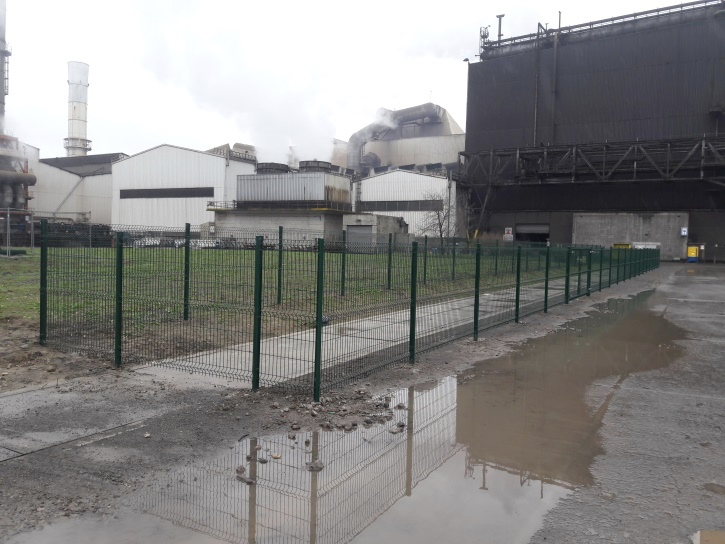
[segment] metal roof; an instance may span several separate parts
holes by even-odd
[[[104,154],[99,154],[82,156],[62,157],[48,158],[40,159],[40,162],[84,177],[89,176],[107,174],[111,174],[111,164],[117,161],[128,157],[128,155],[121,153],[108,153]]]

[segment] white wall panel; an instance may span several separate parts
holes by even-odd
[[[113,192],[112,223],[118,224],[179,227],[188,222],[194,225],[213,221],[214,213],[207,211],[208,200],[227,200],[229,179],[234,180],[238,171],[247,171],[252,165],[230,161],[234,174],[228,172],[226,158],[217,155],[165,145],[161,145],[113,164]],[[213,187],[214,197],[175,198],[142,198],[120,199],[120,191],[126,189],[153,189],[196,188]]]
[[[448,186],[449,182],[447,178],[397,170],[361,180],[361,201],[381,201],[385,202],[427,200],[432,196],[448,200],[449,196]],[[409,226],[409,233],[417,235],[427,234],[423,231],[426,216],[428,212],[406,211],[381,211],[382,214],[402,216]],[[450,181],[450,203],[453,209],[451,220],[451,235],[460,235],[464,232],[465,226],[456,227],[457,217],[461,216],[457,201],[456,182]],[[427,233],[431,237],[434,233]]]
[[[29,202],[29,207],[38,212],[91,212],[91,221],[98,223],[110,223],[112,219],[112,176],[108,174],[86,177],[78,183],[80,176],[38,161],[34,168],[37,179],[36,185],[29,187],[29,194],[32,198]]]
[[[361,183],[361,201],[399,201],[424,200],[426,194],[447,193],[448,179],[440,177],[398,170],[363,179]]]
[[[214,220],[214,213],[206,211],[209,198],[168,198],[164,199],[116,199],[114,208],[113,223],[127,225],[176,227],[181,229],[187,222],[193,225],[198,225]]]
[[[223,188],[225,179],[226,159],[216,155],[164,145],[138,154],[117,162],[113,164],[114,191],[125,189],[169,188],[206,187],[218,187]]]
[[[260,174],[238,177],[237,200],[256,202],[283,201],[318,201],[327,200],[346,203],[350,203],[350,181],[347,177],[317,172],[299,172],[284,174]]]
[[[249,175],[255,173],[255,165],[250,163],[235,161],[230,161],[226,169],[224,187],[222,196],[219,200],[228,201],[237,200],[237,176],[242,175]]]
[[[458,161],[458,153],[465,149],[465,134],[455,135],[384,141],[372,141],[365,144],[363,153],[375,153],[381,160],[382,165],[398,166],[412,164],[422,165],[432,163],[454,163]]]

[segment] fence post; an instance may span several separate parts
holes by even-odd
[[[264,236],[256,236],[255,242],[255,256],[254,301],[253,334],[252,390],[259,390],[260,374],[261,334],[262,301],[263,245]]]
[[[521,274],[521,245],[519,245],[516,254],[516,280],[515,303],[515,322],[519,324],[520,306],[520,296]]]
[[[499,248],[499,242],[497,238],[495,248],[495,256],[494,271],[494,275],[498,275],[498,268]]]
[[[277,303],[279,306],[282,302],[282,292],[283,270],[283,226],[279,225],[278,244],[278,255],[277,278]]]
[[[321,375],[322,337],[324,274],[324,260],[325,254],[324,239],[319,237],[318,242],[317,277],[316,288],[316,308],[315,331],[314,362],[314,401],[319,403],[321,392]],[[392,239],[392,233],[389,238]]]
[[[607,286],[611,288],[612,282],[612,274],[613,254],[614,250],[615,249],[611,248],[607,251],[609,251],[609,264],[608,279]]]
[[[588,253],[587,264],[587,276],[586,295],[590,297],[591,291],[591,287],[592,265],[592,260],[594,251],[589,249]]]
[[[47,219],[41,219],[41,237],[40,260],[40,334],[39,341],[41,345],[45,345],[47,340],[47,317],[48,311],[47,288],[48,258],[48,236]]]
[[[340,280],[341,282],[340,295],[345,296],[346,265],[347,245],[346,230],[342,230],[342,244],[341,267],[341,276]]]
[[[392,266],[393,244],[393,234],[389,232],[388,245],[388,250],[387,273],[387,289],[390,290],[392,282]]]
[[[423,284],[425,285],[427,281],[427,259],[428,253],[427,249],[428,245],[428,237],[426,234],[424,238],[423,262]]]
[[[633,258],[632,277],[635,277],[639,275],[639,266],[640,254],[641,250],[637,249],[633,249],[633,254],[632,256]]]
[[[184,263],[184,278],[183,295],[184,299],[183,314],[183,320],[189,320],[190,290],[190,224],[186,222],[185,227]]]
[[[418,250],[418,242],[414,241],[412,244],[411,263],[411,274],[410,287],[411,291],[410,308],[410,322],[409,345],[409,359],[411,363],[415,363],[416,339],[416,318],[417,296],[417,272]]]
[[[602,287],[603,264],[603,255],[604,249],[600,247],[599,252],[599,289],[598,289],[601,293]]]
[[[576,294],[578,297],[581,293],[581,285],[582,267],[582,263],[581,258],[582,252],[581,248],[576,250],[577,260],[577,287]]]
[[[480,272],[481,250],[481,245],[478,241],[476,245],[475,267],[474,300],[474,318],[473,322],[474,326],[474,341],[478,341],[479,325],[480,292]]]
[[[115,317],[114,356],[114,364],[116,368],[120,367],[122,360],[122,343],[123,321],[123,245],[124,233],[120,231],[116,233],[116,252],[115,287]]]
[[[451,277],[452,281],[455,281],[456,271],[456,242],[454,237],[451,248],[452,246],[452,275]]]
[[[621,259],[621,255],[620,248],[617,248],[612,251],[616,251],[617,257],[616,278],[616,282],[614,283],[618,284],[620,280],[620,273]]]
[[[6,253],[9,258],[11,254],[11,232],[10,234],[11,228],[10,209],[8,206],[7,210],[6,223]]]
[[[570,263],[572,250],[570,246],[567,249],[567,254],[565,272],[565,304],[569,304],[570,298]]]
[[[546,252],[545,267],[545,277],[544,300],[544,313],[548,313],[548,304],[549,284],[550,262],[550,246],[547,246]]]

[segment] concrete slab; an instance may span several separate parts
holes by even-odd
[[[21,453],[14,451],[1,447],[0,448],[0,461],[2,461],[16,457],[21,454]]]
[[[358,359],[380,351],[408,344],[410,309],[404,309],[331,324],[322,330],[322,353],[323,369]],[[260,352],[261,379],[278,382],[312,373],[314,369],[314,329],[269,338],[262,341]],[[158,361],[154,365],[176,368],[182,372],[206,372],[245,381],[249,384],[252,378],[253,344],[249,342],[222,349],[204,351],[188,356],[170,358]],[[416,311],[417,339],[421,341],[430,336],[473,324],[473,296],[418,306]],[[512,318],[515,298],[515,287],[481,293],[479,320],[483,326]],[[519,291],[522,314],[533,309],[528,305],[543,307],[543,284],[523,286]],[[564,280],[560,278],[550,281],[549,299],[563,296]]]

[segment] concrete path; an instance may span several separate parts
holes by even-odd
[[[338,323],[333,322],[322,330],[322,369],[327,370],[381,352],[399,351],[402,356],[407,355],[410,329],[410,308],[405,308]],[[311,329],[262,340],[260,352],[260,380],[262,384],[279,383],[314,372],[314,352],[315,330]],[[152,366],[170,367],[187,371],[197,371],[243,381],[250,385],[252,377],[253,344],[249,342],[221,349],[203,351],[192,355],[165,359],[155,362]],[[441,302],[421,305],[416,309],[416,340],[421,343],[434,335],[440,335],[442,341],[460,331],[461,327],[469,327],[473,333],[474,297],[466,297]],[[496,290],[490,289],[480,292],[479,329],[513,320],[515,315],[515,287]],[[543,309],[544,290],[543,283],[522,287],[520,293],[521,316]],[[564,278],[550,281],[549,292],[550,301],[564,300]]]

